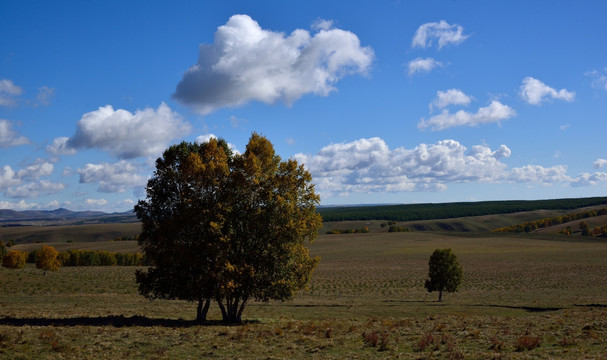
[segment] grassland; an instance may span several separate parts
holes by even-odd
[[[45,276],[30,264],[23,270],[0,269],[0,358],[160,358],[164,359],[185,358],[252,359],[319,358],[484,359],[539,358],[601,359],[607,357],[607,243],[574,236],[430,232],[402,233],[377,232],[368,234],[322,235],[309,247],[312,253],[322,258],[308,290],[300,293],[290,302],[252,303],[244,313],[245,325],[222,326],[217,308],[211,308],[209,325],[194,325],[195,305],[179,301],[147,300],[137,294],[133,268],[117,267],[65,268]],[[423,290],[428,258],[434,249],[452,247],[463,267],[465,279],[459,292],[445,295],[442,303],[436,302],[437,295]]]
[[[139,233],[141,229],[140,223],[137,222],[133,223],[115,223],[97,224],[75,225],[18,226],[12,227],[0,227],[0,239],[6,243],[12,240],[18,244],[30,243],[67,242],[76,242],[74,243],[87,242],[108,241],[122,236],[133,237]]]

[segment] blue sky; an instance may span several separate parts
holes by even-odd
[[[145,195],[145,184],[153,172],[154,161],[167,146],[182,141],[203,141],[211,136],[224,137],[237,151],[243,151],[252,131],[266,135],[282,158],[296,158],[310,170],[323,204],[406,203],[607,196],[607,148],[602,139],[607,132],[607,29],[604,24],[607,3],[603,1],[305,1],[235,1],[213,2],[183,1],[4,1],[0,8],[0,208],[126,211]]]

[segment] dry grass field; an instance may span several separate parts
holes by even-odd
[[[30,264],[23,270],[0,269],[0,358],[12,359],[51,358],[143,358],[174,359],[178,358],[259,359],[315,358],[488,359],[539,358],[601,359],[607,357],[607,243],[560,236],[544,236],[539,240],[531,236],[489,235],[457,236],[432,232],[321,235],[310,247],[312,253],[323,257],[308,289],[289,302],[252,303],[244,313],[245,325],[226,326],[219,324],[220,315],[215,307],[210,312],[210,323],[202,326],[194,324],[195,304],[178,301],[147,300],[137,294],[133,267],[92,267],[66,268],[44,275]],[[451,247],[458,256],[465,278],[459,293],[445,294],[443,303],[436,303],[437,293],[427,293],[423,287],[429,256],[435,248]]]

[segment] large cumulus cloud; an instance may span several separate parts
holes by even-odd
[[[371,65],[374,55],[371,47],[362,47],[359,38],[352,32],[328,27],[330,22],[323,26],[314,27],[320,31],[313,34],[306,30],[296,29],[289,35],[262,29],[259,24],[247,15],[233,15],[225,25],[219,27],[215,35],[214,44],[201,44],[197,63],[186,71],[174,94],[174,98],[183,103],[193,107],[202,114],[207,114],[218,108],[229,106],[238,106],[253,100],[269,103],[280,101],[291,104],[305,94],[310,93],[325,96],[336,89],[334,84],[345,75],[355,73],[366,73]]]
[[[46,148],[52,155],[71,154],[77,149],[86,149],[95,148],[104,150],[121,159],[130,159],[138,157],[147,157],[160,155],[172,140],[187,134],[191,131],[191,126],[177,113],[172,110],[163,102],[157,109],[147,108],[133,112],[122,109],[115,109],[109,105],[101,107],[97,110],[84,114],[77,124],[76,133],[71,137],[63,137],[57,138]]]

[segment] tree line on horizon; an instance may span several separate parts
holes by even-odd
[[[392,205],[362,206],[324,207],[316,209],[325,222],[338,221],[379,220],[404,221],[435,220],[440,219],[513,213],[538,210],[571,210],[591,206],[607,204],[607,197],[590,197],[588,198],[579,198],[544,200],[528,200],[466,202],[446,203],[432,204],[434,203],[420,204]]]

